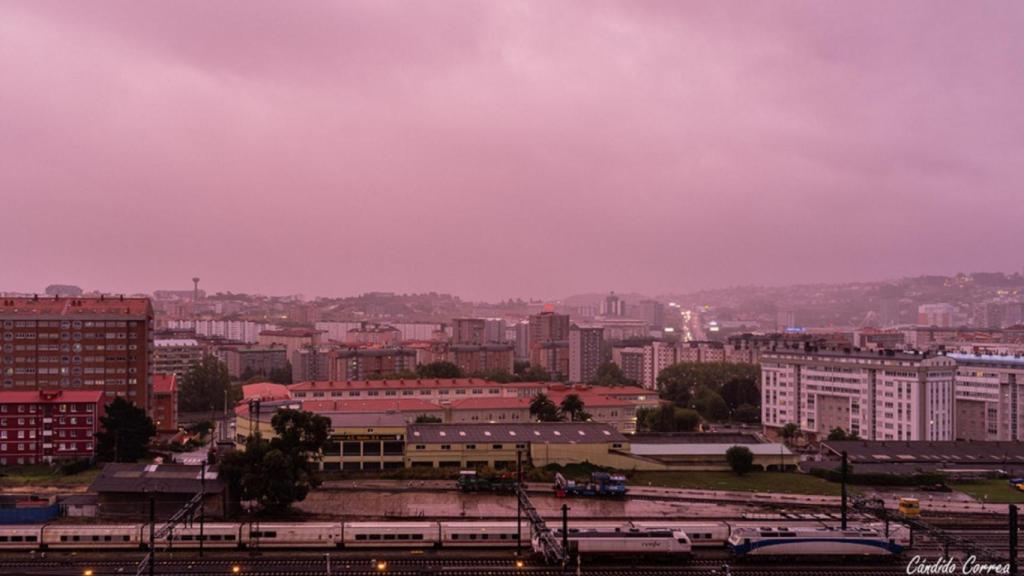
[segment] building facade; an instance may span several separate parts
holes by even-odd
[[[119,395],[148,410],[150,405],[152,328],[153,320],[152,306],[147,298],[99,297],[87,298],[0,298],[0,335],[2,339],[2,353],[0,357],[0,383],[3,391],[77,390],[101,392],[106,403]]]
[[[1024,439],[1021,403],[1024,399],[1024,358],[1016,356],[982,355],[956,353],[947,355],[957,362],[956,387],[956,440],[1002,441],[1020,441]]]
[[[152,370],[153,374],[174,374],[180,377],[185,375],[193,364],[200,362],[203,356],[203,349],[196,339],[175,339],[155,339],[153,343]]]
[[[804,349],[778,350],[762,354],[762,419],[766,432],[776,433],[788,423],[795,423],[810,440],[824,438],[834,428],[841,428],[866,440],[951,440],[955,435],[954,393],[956,365],[952,358],[924,353],[907,353],[890,351],[868,352],[851,349],[821,350],[809,347]]]
[[[375,377],[382,377],[404,372],[416,370],[416,351],[412,349],[403,347],[392,348],[372,348],[344,349],[336,352],[332,357],[331,380],[362,380]]]
[[[514,347],[510,344],[463,345],[459,344],[450,346],[448,355],[449,361],[457,365],[465,375],[480,374],[490,374],[499,373],[512,374],[514,366]]]
[[[95,436],[99,429],[105,395],[99,391],[69,390],[24,390],[0,392],[0,466],[13,465],[27,465],[60,461],[89,459],[93,456],[95,448]]]
[[[597,327],[583,327],[572,325],[569,334],[569,381],[573,383],[594,381],[597,376],[597,372],[603,361],[603,328]]]
[[[153,410],[151,410],[151,417],[158,433],[169,433],[177,431],[178,415],[178,391],[177,378],[175,374],[154,374],[153,379]]]

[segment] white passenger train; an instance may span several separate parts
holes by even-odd
[[[660,528],[634,528],[620,530],[596,529],[587,529],[569,530],[568,541],[581,555],[588,556],[615,555],[630,558],[641,556],[646,557],[656,556],[665,558],[682,559],[689,557],[693,551],[690,540],[683,531]],[[533,541],[534,550],[539,552],[540,542]],[[556,538],[561,538],[561,530],[557,530],[553,532]]]
[[[851,555],[877,553],[899,554],[906,539],[897,532],[890,538],[875,529],[857,525],[843,532],[815,521],[788,521],[774,528],[764,528],[764,521],[743,521],[739,522],[570,520],[569,537],[587,553],[617,539],[620,553],[657,540],[667,554],[683,554],[695,549],[729,546],[736,556],[788,554],[807,555],[834,554],[840,543]],[[513,521],[385,521],[381,522],[307,523],[270,522],[208,523],[204,526],[204,546],[212,548],[401,548],[509,548],[517,545],[517,523]],[[0,526],[0,550],[71,549],[137,549],[149,545],[149,524],[47,524]],[[195,548],[199,546],[199,523],[179,526],[156,542],[159,548]],[[525,546],[532,542],[530,524],[524,518],[521,537]],[[547,526],[557,532],[561,530],[560,522],[552,521]]]

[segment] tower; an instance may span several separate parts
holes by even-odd
[[[197,302],[199,298],[198,285],[200,278],[198,277],[193,277],[192,280],[194,284],[193,301]]]

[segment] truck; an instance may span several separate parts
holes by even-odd
[[[590,482],[577,482],[566,478],[560,473],[556,473],[555,477],[554,492],[556,497],[624,497],[628,491],[625,476],[615,475],[605,472],[592,472]]]
[[[498,474],[484,475],[472,470],[465,470],[460,472],[456,485],[457,489],[462,492],[477,492],[510,493],[515,491],[517,483],[515,475],[511,473],[502,473]]]

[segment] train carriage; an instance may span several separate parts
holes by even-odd
[[[440,544],[439,523],[435,522],[356,522],[343,524],[343,542],[345,547],[365,548],[370,547],[388,547],[393,548],[407,547],[411,548],[422,547],[431,547]]]
[[[205,548],[235,548],[242,545],[241,529],[242,525],[231,523],[206,523],[203,527],[202,534]],[[165,547],[189,549],[198,549],[200,542],[200,524],[196,522],[190,525],[179,525],[163,538],[157,540],[158,547]],[[143,535],[143,540],[149,542],[148,525]],[[157,529],[162,526],[158,524]]]
[[[243,542],[250,547],[257,546],[262,548],[285,547],[320,548],[330,548],[337,547],[342,541],[342,523],[283,523],[261,522],[244,525],[241,534]]]
[[[0,550],[28,550],[38,548],[41,543],[41,526],[7,525],[0,527]]]
[[[55,549],[87,549],[91,548],[114,549],[123,549],[138,548],[146,544],[141,535],[146,524],[129,524],[125,525],[47,525],[42,528],[42,541],[43,547]]]
[[[632,528],[624,531],[586,530],[570,532],[568,539],[570,543],[581,555],[616,556],[623,558],[643,557],[669,559],[688,558],[692,553],[692,544],[685,532],[665,529],[644,529]],[[554,534],[556,538],[561,538],[560,531],[556,530]],[[535,543],[535,549],[539,543]]]
[[[516,546],[517,540],[517,522],[441,522],[441,546],[446,547],[509,547]],[[530,541],[530,523],[525,520],[522,524],[522,541],[528,545]]]

